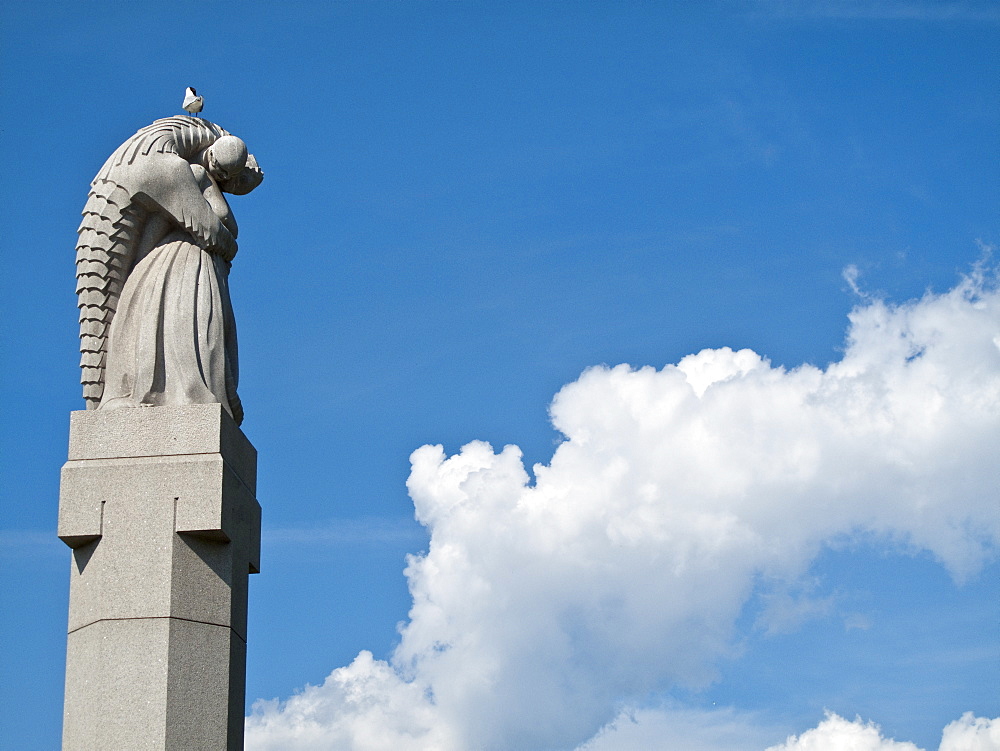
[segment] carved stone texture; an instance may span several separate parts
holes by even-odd
[[[80,323],[82,383],[87,409],[214,403],[221,403],[239,425],[244,414],[237,394],[238,372],[236,332],[228,290],[228,273],[237,249],[237,226],[223,193],[246,194],[260,184],[264,175],[242,141],[208,120],[181,116],[158,120],[139,131],[112,154],[93,181],[78,232],[77,255],[77,288]]]
[[[259,571],[260,507],[255,498],[256,452],[220,404],[72,413],[69,460],[62,470],[58,534],[72,549],[63,751],[102,749],[234,750],[243,748],[248,574]]]

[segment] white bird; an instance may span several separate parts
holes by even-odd
[[[197,95],[196,90],[192,87],[187,87],[182,107],[186,111],[194,115],[202,111],[204,101],[202,96]]]

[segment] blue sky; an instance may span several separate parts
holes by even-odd
[[[963,715],[1000,716],[1000,583],[996,441],[999,437],[996,292],[1000,150],[997,142],[1000,11],[993,2],[369,2],[46,4],[10,1],[0,10],[3,156],[5,171],[4,379],[2,544],[3,746],[45,750],[59,743],[69,552],[54,536],[59,467],[65,459],[69,410],[79,409],[72,247],[88,184],[112,149],[152,119],[179,113],[185,85],[205,95],[205,116],[245,139],[267,175],[259,191],[231,200],[242,238],[231,281],[239,329],[244,430],[260,452],[259,495],[264,511],[263,572],[251,582],[247,702],[289,698],[338,670],[344,682],[381,674],[384,696],[430,687],[440,703],[381,719],[404,735],[424,710],[453,747],[576,748],[622,711],[666,748],[692,726],[689,748],[764,748],[819,726],[827,711],[880,724],[883,736],[936,750],[944,727]],[[674,499],[709,503],[695,491],[742,471],[747,484],[717,502],[769,546],[759,560],[739,547],[717,573],[675,583],[727,597],[674,611],[653,586],[648,610],[623,604],[628,624],[597,636],[607,603],[639,590],[687,540],[670,537]],[[880,442],[867,433],[835,447],[791,406],[812,365],[816,383],[898,371],[902,408]],[[689,428],[665,408],[680,372],[716,374],[696,407],[722,457],[689,478],[661,469],[671,462],[624,438],[640,429],[661,447]],[[446,547],[472,556],[453,578],[459,589],[477,576],[502,595],[502,572],[533,560],[525,602],[553,603],[552,622],[451,597],[444,574],[404,572],[408,553],[432,564]],[[494,735],[485,740],[461,724],[456,680],[428,648],[473,633],[496,652],[495,700],[463,707]],[[343,748],[370,717],[347,715],[329,687],[314,746],[250,734],[258,748]],[[606,564],[600,582],[572,563],[591,538],[571,534],[574,511],[646,552],[627,565],[597,542],[587,555]],[[818,468],[797,491],[771,478],[768,468],[814,443]],[[943,358],[916,378],[884,333],[898,325],[904,338]],[[604,435],[637,487],[604,485],[592,435]],[[924,388],[943,394],[941,424],[912,444],[906,416],[928,407]],[[682,616],[719,629],[719,643],[697,642],[685,663],[667,647],[691,636]],[[522,507],[540,508],[563,521],[506,535]],[[290,739],[297,731],[282,704],[257,711]],[[518,725],[526,700],[552,735],[540,739]],[[831,398],[822,418],[850,433],[859,424]],[[570,714],[544,688],[552,678],[574,687]],[[876,458],[842,465],[827,457],[856,444]],[[481,469],[482,497],[448,482]],[[905,472],[877,452],[887,445],[911,451]],[[552,628],[574,648],[548,666],[532,659],[556,653]],[[850,466],[861,478],[815,505]],[[521,483],[506,444],[519,446],[529,484]],[[725,452],[748,446],[761,453],[745,467]],[[658,369],[660,378],[621,374],[618,364]],[[722,348],[758,352],[770,365],[727,356]],[[449,492],[474,507],[467,519],[448,505]],[[709,746],[727,726],[743,744]],[[420,454],[411,476],[410,453],[440,443],[444,455]],[[443,612],[440,622],[413,608],[414,598]],[[553,533],[535,548],[521,542],[539,529]],[[683,371],[664,367],[710,348]],[[552,465],[548,481],[535,483],[534,464]],[[482,556],[492,528],[498,562]],[[463,445],[488,441],[493,459]],[[755,398],[773,408],[747,418]],[[647,526],[627,526],[641,506]]]

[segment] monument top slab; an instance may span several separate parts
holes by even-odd
[[[220,403],[139,408],[123,410],[80,410],[71,413],[69,461],[190,455],[195,454],[219,454],[233,464],[233,470],[254,490],[256,473],[256,450]]]

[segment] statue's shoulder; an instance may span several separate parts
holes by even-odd
[[[159,119],[140,129],[128,139],[111,155],[98,175],[96,179],[108,178],[116,169],[130,166],[147,158],[168,155],[176,155],[186,160],[192,159],[204,149],[223,136],[230,135],[226,130],[208,120],[186,116],[174,116]]]
[[[210,181],[207,169],[202,165],[198,163],[191,163],[190,168],[196,181],[200,187],[205,188]]]

